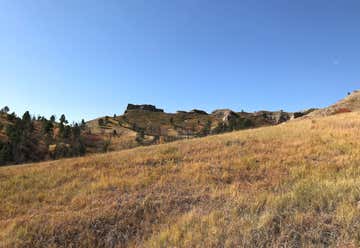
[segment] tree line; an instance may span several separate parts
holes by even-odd
[[[63,157],[80,156],[85,154],[86,148],[83,139],[82,132],[86,127],[84,120],[80,123],[75,123],[69,124],[64,114],[59,119],[57,123],[54,114],[48,119],[42,116],[34,117],[27,111],[19,118],[14,112],[10,113],[10,109],[6,106],[0,110],[1,123],[0,121],[0,133],[4,133],[6,138],[0,141],[0,165],[16,163],[33,162],[49,159],[55,159]]]

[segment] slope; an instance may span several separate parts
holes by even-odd
[[[152,105],[137,105],[129,104],[123,115],[115,116],[111,117],[107,116],[95,119],[87,122],[88,132],[109,145],[107,150],[113,151],[145,145],[159,144],[177,140],[199,137],[227,132],[237,130],[253,128],[274,125],[302,116],[308,113],[309,111],[291,113],[282,111],[260,111],[252,113],[248,113],[243,111],[237,113],[231,110],[227,109],[216,110],[209,114],[204,111],[195,109],[189,112],[183,111],[178,111],[175,113],[166,113]],[[102,150],[102,145],[96,145],[97,151]]]
[[[348,94],[345,98],[340,100],[336,103],[328,107],[321,109],[316,110],[308,114],[307,117],[322,116],[334,115],[335,114],[349,112],[353,112],[360,111],[360,91],[352,91],[354,92]]]
[[[360,113],[348,113],[318,119],[306,119],[275,126],[235,132],[196,139],[179,141],[171,143],[79,158],[0,168],[0,247],[210,247],[358,247],[360,243],[360,132]]]

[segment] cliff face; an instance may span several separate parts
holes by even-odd
[[[128,104],[127,108],[125,112],[125,113],[130,110],[140,110],[154,112],[164,112],[164,110],[163,109],[159,109],[154,106],[155,105],[145,104],[138,105],[132,104]]]

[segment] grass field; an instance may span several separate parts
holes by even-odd
[[[328,117],[292,121],[281,125],[175,142],[171,143],[79,158],[0,168],[0,247],[360,247],[360,113],[346,113]]]

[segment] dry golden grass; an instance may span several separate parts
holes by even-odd
[[[359,247],[360,240],[360,113],[347,113],[329,117],[289,122],[278,126],[255,129],[149,147],[144,147],[99,155],[27,165],[0,168],[0,247],[7,247],[316,247]]]

